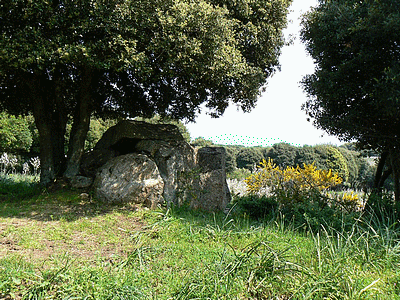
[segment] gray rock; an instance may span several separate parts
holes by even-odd
[[[121,154],[132,153],[137,142],[141,140],[151,140],[174,141],[185,141],[177,126],[169,124],[152,124],[144,122],[124,120],[120,122],[106,131],[95,147],[95,149],[117,149]]]
[[[97,199],[107,202],[132,203],[141,204],[150,208],[156,208],[158,204],[163,202],[163,195],[164,183],[160,175],[156,164],[145,155],[133,153],[116,157],[107,162],[98,172],[94,184],[95,192]]]
[[[152,206],[164,200],[169,205],[181,205],[186,203],[195,208],[212,211],[225,209],[230,200],[230,195],[225,176],[225,148],[219,148],[207,147],[197,150],[186,142],[175,125],[165,124],[152,124],[134,121],[122,121],[108,130],[96,145],[93,151],[85,155],[80,171],[87,176],[94,176],[95,170],[100,170],[96,176],[94,187],[97,197],[104,201],[111,202],[130,202],[141,203],[140,197],[148,199],[145,205]],[[148,183],[144,183],[141,176],[148,178]],[[136,152],[135,156],[125,156]],[[142,187],[145,191],[140,191]]]
[[[197,165],[199,169],[199,175],[195,186],[198,185],[199,192],[196,198],[191,200],[191,207],[198,208],[209,211],[224,210],[231,200],[229,188],[227,184],[225,166],[225,148],[221,147],[205,147],[199,149],[197,155]]]
[[[93,178],[89,177],[81,176],[73,176],[73,177],[69,179],[70,183],[70,185],[74,188],[87,188],[91,186],[93,182]]]
[[[180,180],[182,173],[195,169],[196,165],[196,150],[184,141],[174,142],[170,141],[170,142],[151,140],[144,140],[137,143],[136,148],[137,152],[143,152],[151,156],[157,165],[161,176],[164,182],[164,198],[168,205],[175,204],[181,205],[184,199],[179,199],[179,190],[182,186],[182,182]]]

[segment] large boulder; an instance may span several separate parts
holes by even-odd
[[[182,204],[183,199],[178,192],[182,185],[181,178],[181,174],[188,172],[196,168],[196,150],[184,141],[175,142],[171,142],[152,140],[142,140],[136,145],[136,149],[138,152],[145,153],[151,157],[158,166],[160,174],[164,181],[164,198],[168,205],[173,204]]]
[[[134,153],[143,155],[157,167],[158,176],[162,178],[163,184],[162,196],[167,205],[188,203],[191,207],[209,210],[223,210],[231,199],[225,176],[225,148],[206,148],[200,149],[198,154],[196,149],[189,145],[184,139],[175,125],[163,124],[152,124],[134,121],[122,121],[108,130],[96,145],[93,151],[85,155],[81,167],[81,172],[86,176],[93,176],[97,173],[95,183],[95,190],[100,199],[110,202],[121,202],[119,188],[126,179],[133,180],[135,176],[140,176],[140,171],[135,171],[130,175],[123,175],[123,172],[131,172],[128,166],[137,162],[137,157],[124,155]],[[103,180],[98,179],[109,173],[109,163],[113,164],[122,155],[125,168],[117,167],[119,175],[105,180],[107,187],[102,187]],[[108,188],[107,197],[103,195]],[[128,160],[134,160],[135,162],[128,163]],[[113,194],[115,199],[111,200]],[[139,170],[138,165],[135,170]]]
[[[116,157],[108,161],[99,171],[94,182],[95,193],[97,198],[105,202],[113,202],[126,203],[130,202],[143,205],[148,207],[155,208],[158,204],[163,202],[163,197],[164,183],[160,175],[156,163],[143,154],[132,153]]]

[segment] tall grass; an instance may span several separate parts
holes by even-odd
[[[12,198],[30,197],[36,194],[40,191],[39,182],[39,175],[26,175],[15,173],[8,174],[0,172],[0,201],[2,197],[3,198],[11,199]]]
[[[394,216],[372,213],[361,215],[350,224],[343,221],[341,227],[325,225],[316,230],[312,224],[305,230],[283,215],[275,215],[268,219],[256,220],[244,215],[209,213],[175,208],[157,211],[135,210],[128,206],[110,206],[101,208],[91,199],[83,200],[72,191],[66,192],[60,191],[52,195],[44,194],[36,195],[33,202],[29,197],[16,202],[11,196],[0,203],[0,287],[0,298],[11,299],[286,299],[400,299],[400,264],[399,227]]]

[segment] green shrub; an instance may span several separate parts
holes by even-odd
[[[27,175],[15,174],[0,174],[0,197],[9,199],[13,199],[20,200],[20,198],[29,197],[33,196],[40,192],[39,180],[38,176]]]
[[[278,210],[278,202],[275,197],[269,197],[265,195],[260,196],[258,195],[252,194],[238,197],[232,202],[235,206],[236,211],[241,214],[246,214],[251,217],[257,219],[263,219],[275,216]]]
[[[249,170],[253,170],[254,166],[259,164],[264,158],[262,153],[262,149],[257,147],[253,147],[249,148],[245,148],[241,149],[237,155],[236,161],[238,169],[239,168],[245,168]]]
[[[292,166],[296,166],[295,160],[297,153],[297,147],[287,143],[277,143],[279,144],[274,144],[270,150],[266,153],[265,159],[271,158],[277,165],[283,167]]]
[[[251,171],[247,169],[243,168],[237,168],[232,171],[228,173],[227,174],[227,178],[231,179],[242,180],[246,178],[251,175]]]
[[[10,115],[5,112],[0,112],[0,152],[9,152],[13,153],[22,151],[23,152],[28,152],[32,144],[32,135],[29,129],[28,122],[26,118],[20,116],[16,116]]]

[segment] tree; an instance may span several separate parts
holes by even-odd
[[[377,150],[381,153],[387,152],[390,159],[395,185],[396,202],[400,204],[400,103],[400,2],[396,0],[387,0],[383,1],[371,0],[362,1],[354,0],[320,0],[318,6],[304,16],[301,36],[308,52],[314,60],[316,68],[314,73],[303,78],[302,84],[309,97],[303,108],[314,121],[316,126],[345,141],[357,140],[364,148]]]
[[[360,182],[357,182],[357,181],[359,174],[360,165],[359,163],[361,158],[359,153],[355,151],[349,150],[347,148],[343,147],[337,147],[336,149],[338,150],[345,159],[348,170],[348,183],[353,187],[359,187]]]
[[[264,158],[263,154],[262,153],[262,149],[258,147],[251,147],[249,148],[244,148],[240,150],[236,156],[236,163],[238,168],[245,168],[251,171],[253,170],[255,166],[259,165],[259,164]]]
[[[228,173],[232,173],[237,168],[237,164],[236,161],[237,157],[236,157],[239,150],[235,147],[225,146],[226,154],[226,172]]]
[[[286,143],[277,143],[279,144],[274,144],[267,154],[267,157],[271,158],[278,166],[283,167],[291,166],[295,166],[295,161],[297,149],[296,147],[290,144]]]
[[[112,0],[44,1],[3,0],[0,9],[0,109],[19,114],[33,112],[40,139],[41,182],[45,184],[53,181],[55,177],[61,174],[68,178],[78,173],[91,115],[108,116],[149,117],[155,114],[192,121],[200,111],[200,105],[205,104],[213,116],[220,116],[231,102],[248,111],[254,107],[258,96],[267,79],[279,68],[278,58],[284,42],[282,30],[286,25],[286,18],[291,0],[242,0],[238,1],[222,0]],[[64,151],[66,124],[71,117],[73,121],[66,159]]]
[[[32,135],[29,129],[28,125],[28,121],[20,116],[16,116],[10,115],[4,112],[0,112],[0,152],[7,152],[11,153],[24,152],[28,152],[32,144]]]
[[[296,156],[295,161],[295,166],[302,166],[305,164],[309,165],[312,164],[316,163],[320,158],[317,154],[315,150],[315,146],[303,145],[305,146],[297,148]]]
[[[348,182],[349,178],[349,172],[347,162],[343,155],[341,153],[336,147],[328,145],[318,145],[314,147],[316,155],[319,157],[315,164],[317,169],[321,169],[328,170],[330,169],[336,173],[342,178],[344,182]]]
[[[210,140],[205,139],[202,137],[198,137],[192,141],[191,144],[194,147],[199,148],[206,147],[210,147],[214,145],[214,143]]]

